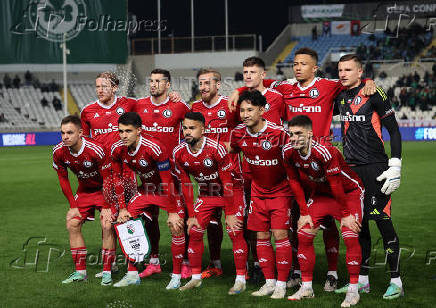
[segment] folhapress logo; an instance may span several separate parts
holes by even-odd
[[[436,128],[417,128],[415,132],[415,139],[418,140],[436,140]]]

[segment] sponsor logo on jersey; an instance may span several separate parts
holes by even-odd
[[[148,126],[142,125],[142,129],[145,131],[154,132],[160,132],[169,133],[174,132],[174,127],[171,127],[159,126],[159,124],[155,122],[152,127],[150,126]]]
[[[321,170],[320,169],[319,165],[315,162],[311,162],[311,166],[313,170],[317,171]]]
[[[149,164],[148,163],[146,160],[142,159],[140,159],[139,162],[140,166],[145,167]]]
[[[226,116],[226,111],[222,109],[220,110],[218,110],[217,115],[220,119],[224,119]]]
[[[262,148],[265,150],[270,150],[272,146],[271,142],[267,140],[264,140],[262,143]]]
[[[366,119],[365,115],[358,115],[350,114],[350,112],[346,112],[346,114],[344,115],[340,115],[340,121],[347,122],[362,122],[366,121]]]
[[[165,109],[162,113],[162,115],[166,118],[170,118],[172,115],[172,111],[168,109]]]
[[[84,167],[89,168],[92,166],[92,162],[86,160],[86,161],[83,162]]]
[[[94,129],[94,135],[107,134],[105,133],[116,132],[118,131],[118,126],[116,125],[112,125],[112,123],[109,123],[108,126],[108,128],[100,129]]]
[[[121,107],[118,107],[116,110],[117,114],[121,115],[124,114],[125,110]]]
[[[320,113],[321,111],[321,106],[305,106],[304,104],[300,104],[298,107],[289,105],[289,108],[290,112],[310,113]]]
[[[152,171],[145,173],[139,172],[138,170],[138,175],[142,178],[146,179],[150,178],[154,176],[155,172],[153,169]]]
[[[81,171],[79,171],[78,175],[77,173],[77,177],[80,179],[86,179],[94,177],[98,175],[98,171],[97,170],[89,173],[88,173]]]
[[[310,90],[309,95],[311,98],[317,98],[319,96],[319,92],[317,88],[314,88]]]
[[[98,113],[95,113],[94,118],[100,117]]]
[[[212,167],[213,163],[211,159],[210,158],[206,158],[203,160],[203,164],[204,166],[209,168]]]
[[[358,105],[362,102],[362,98],[359,96],[358,96],[354,98],[353,103],[354,105]]]
[[[207,181],[214,180],[218,178],[218,173],[217,171],[209,175],[203,175],[203,173],[200,173],[199,176],[195,176],[194,178],[199,181]]]
[[[205,134],[211,134],[216,133],[214,134],[226,133],[228,132],[228,128],[226,127],[210,127],[209,125],[209,127],[205,129]]]
[[[253,165],[262,166],[273,166],[278,165],[278,159],[267,160],[261,159],[260,160],[258,156],[256,156],[255,160],[253,160],[246,156],[245,158],[248,163]]]

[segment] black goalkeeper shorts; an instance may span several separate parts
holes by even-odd
[[[350,167],[355,171],[363,182],[365,190],[364,201],[364,218],[371,220],[390,219],[391,215],[391,197],[380,191],[385,181],[379,182],[375,179],[388,169],[387,162],[385,163],[378,163],[354,166]]]

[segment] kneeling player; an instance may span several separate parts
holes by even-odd
[[[203,237],[205,231],[217,208],[225,208],[227,231],[233,243],[234,260],[236,269],[236,278],[234,286],[229,290],[228,295],[238,294],[244,291],[246,287],[245,279],[247,255],[247,246],[242,232],[244,206],[241,187],[239,192],[234,191],[231,172],[232,164],[224,146],[209,138],[203,136],[205,121],[204,116],[199,112],[188,112],[183,122],[183,129],[185,141],[176,147],[173,152],[173,159],[181,181],[183,193],[189,214],[188,224],[189,242],[188,256],[192,272],[192,279],[179,290],[183,291],[201,286],[202,280],[201,271],[202,255],[204,250]],[[193,198],[193,188],[189,175],[190,173],[198,183],[199,195],[194,205]]]
[[[111,153],[113,164],[115,187],[120,207],[118,222],[124,222],[133,217],[146,213],[151,217],[150,212],[152,205],[156,205],[169,212],[167,222],[172,235],[172,243],[171,248],[173,259],[173,274],[167,289],[176,289],[180,286],[181,272],[185,242],[183,227],[183,217],[179,216],[174,195],[174,186],[170,170],[169,158],[165,149],[157,139],[141,136],[141,128],[142,122],[140,116],[133,112],[127,112],[120,116],[118,123],[118,128],[121,140],[112,146]],[[121,176],[125,165],[138,174],[141,180],[141,185],[138,189],[138,193],[128,202],[127,209],[124,202],[123,187]],[[133,284],[140,284],[140,278],[135,264],[128,261],[128,272],[114,287],[124,287]]]
[[[349,307],[357,304],[359,300],[358,285],[358,278],[361,261],[361,251],[358,239],[363,212],[363,186],[355,173],[348,167],[339,151],[334,147],[326,147],[312,140],[312,122],[307,116],[301,115],[293,118],[289,123],[289,129],[291,142],[283,148],[283,156],[290,184],[300,208],[300,218],[298,222],[298,238],[299,242],[298,257],[302,274],[302,285],[296,293],[288,297],[289,300],[299,300],[314,297],[312,286],[312,279],[315,262],[315,254],[313,242],[321,224],[326,217],[331,216],[340,221],[342,234],[346,247],[346,263],[350,278],[350,282],[345,299],[340,307]],[[303,187],[311,198],[306,202]]]
[[[87,251],[81,230],[83,223],[87,220],[94,220],[94,214],[96,209],[101,211],[103,270],[103,274],[101,284],[105,286],[112,284],[111,271],[111,265],[115,258],[115,239],[111,222],[113,211],[110,204],[106,202],[103,196],[103,183],[107,184],[110,177],[110,162],[106,157],[101,145],[88,138],[84,138],[80,119],[76,116],[66,116],[61,123],[62,142],[56,145],[53,150],[53,167],[57,172],[61,188],[71,207],[66,216],[66,226],[69,233],[70,248],[76,271],[61,283],[68,283],[87,280],[86,269],[86,257]],[[79,184],[76,194],[73,196],[68,176],[67,167],[77,176]]]

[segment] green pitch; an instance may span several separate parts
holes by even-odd
[[[165,290],[171,268],[170,239],[165,223],[166,214],[161,212],[161,260],[165,262],[162,274],[143,279],[141,285],[120,289],[100,286],[100,281],[93,276],[102,269],[100,252],[101,236],[99,221],[86,223],[83,229],[88,251],[88,282],[66,285],[60,284],[73,270],[65,224],[65,216],[68,205],[59,187],[56,175],[51,166],[51,147],[0,148],[0,189],[2,222],[0,226],[1,251],[0,258],[1,275],[0,280],[0,307],[194,307],[291,307],[308,307],[314,305],[318,307],[339,307],[344,295],[328,294],[322,291],[326,270],[326,264],[321,236],[316,240],[317,258],[314,280],[315,298],[300,302],[292,302],[267,298],[254,298],[249,294],[260,286],[248,285],[246,292],[238,296],[228,297],[227,292],[233,283],[234,272],[230,240],[225,235],[222,254],[225,277],[205,280],[201,288],[185,293]],[[371,293],[362,295],[359,307],[435,307],[436,297],[436,179],[436,143],[404,143],[402,183],[399,191],[394,194],[392,216],[400,239],[402,275],[406,294],[404,298],[390,302],[383,301],[381,297],[386,289],[389,277],[383,264],[384,258],[382,244],[377,230],[372,223],[374,252],[372,263],[375,267],[370,273]],[[339,269],[340,285],[346,282],[347,276],[344,261],[344,246],[342,242]],[[113,276],[117,282],[125,272],[125,265],[121,265],[121,271]],[[203,264],[207,266],[208,250],[206,246]],[[288,295],[295,291],[288,289]],[[121,256],[119,248],[117,254]]]

